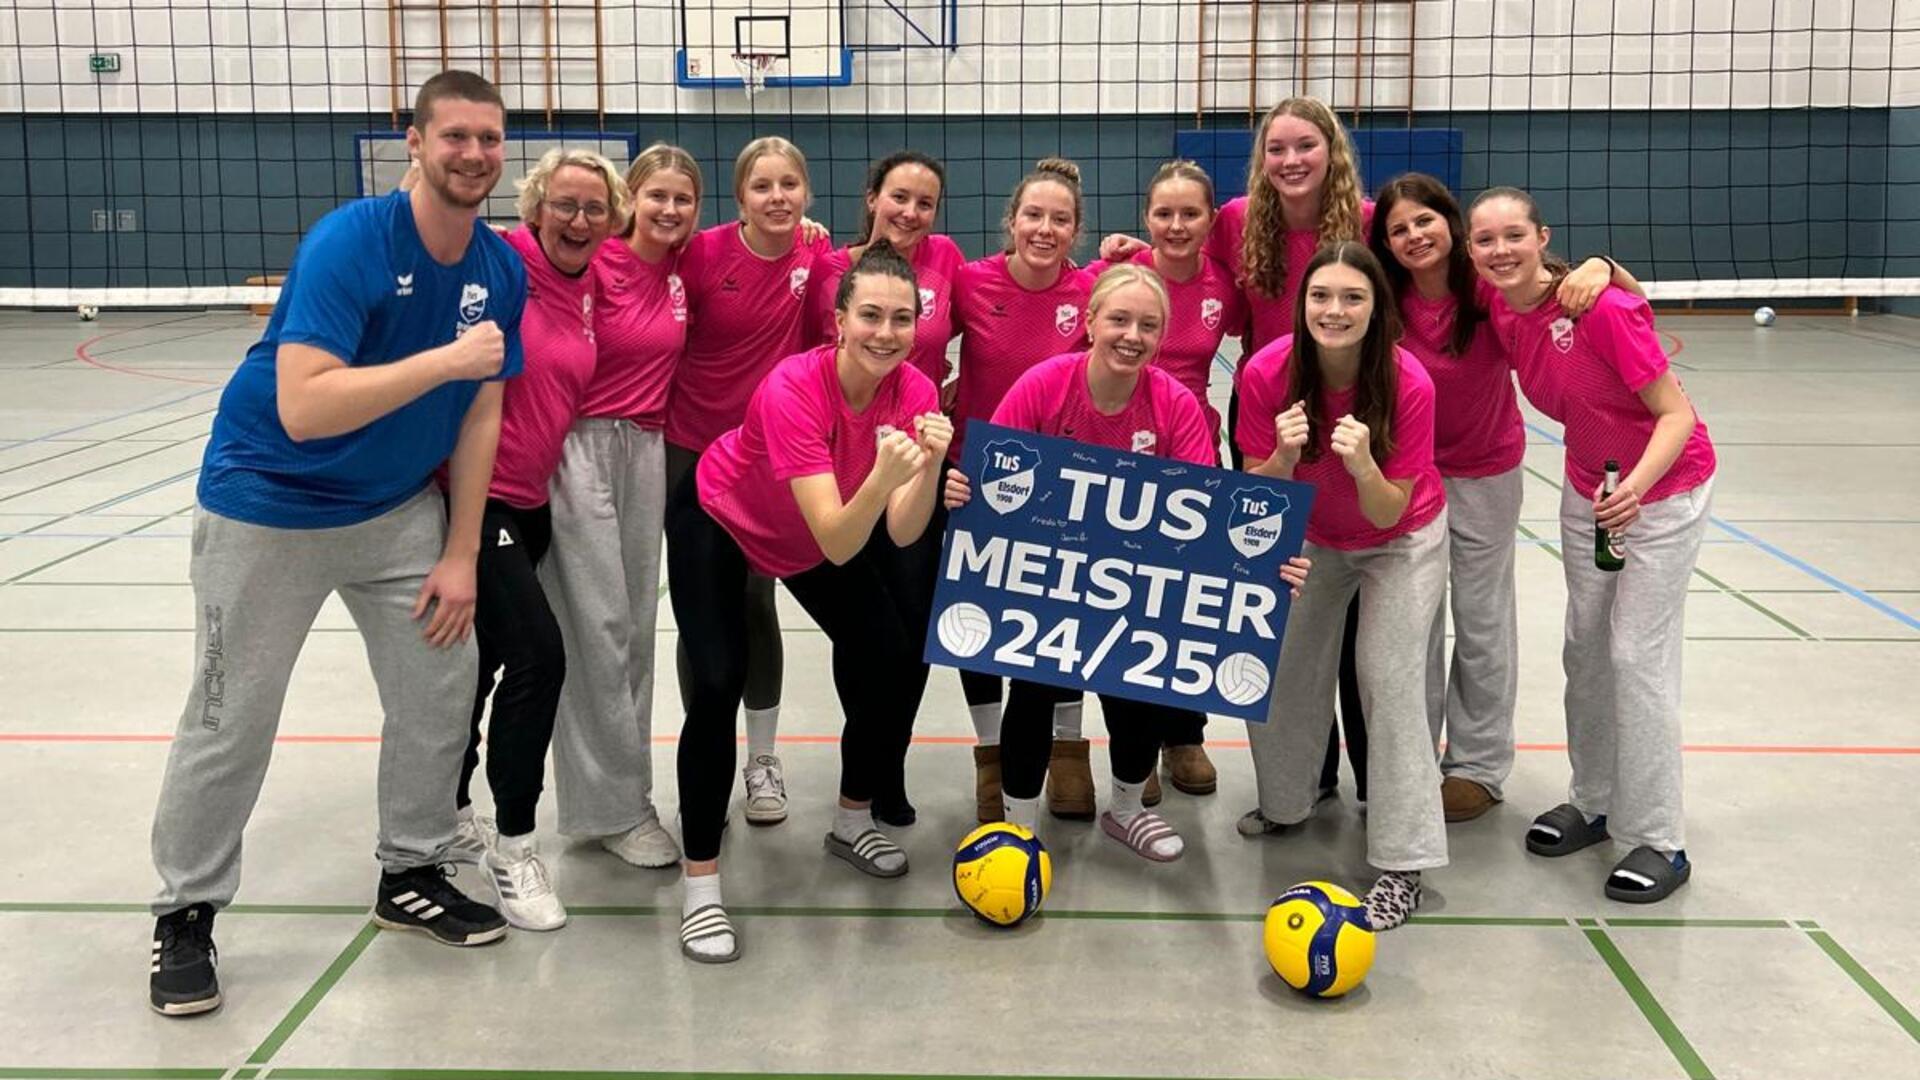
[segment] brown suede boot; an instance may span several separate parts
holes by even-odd
[[[1076,820],[1092,820],[1095,814],[1095,794],[1090,767],[1090,743],[1085,739],[1057,739],[1053,741],[1046,783],[1046,794],[1049,813],[1058,818]]]
[[[983,824],[1005,820],[1001,773],[1000,746],[995,745],[978,745],[973,748],[973,755],[976,768],[976,800],[978,821]]]
[[[1149,776],[1145,783],[1142,794],[1142,802],[1145,807],[1152,807],[1159,805],[1163,799],[1164,794],[1159,777],[1157,767]]]
[[[1162,757],[1172,784],[1176,789],[1191,795],[1209,795],[1217,790],[1217,772],[1202,745],[1165,746]]]

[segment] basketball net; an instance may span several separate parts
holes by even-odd
[[[770,53],[733,53],[732,57],[740,73],[746,94],[750,100],[766,88],[768,75],[777,56]]]

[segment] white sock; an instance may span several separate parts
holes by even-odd
[[[1123,826],[1130,824],[1144,810],[1143,797],[1145,782],[1133,783],[1125,783],[1117,779],[1113,780],[1109,811],[1118,823]]]
[[[744,709],[747,735],[747,756],[749,763],[760,756],[775,756],[779,709],[778,704],[765,709]]]
[[[1031,831],[1036,830],[1040,803],[1040,796],[1024,799],[1003,795],[1006,819],[1009,823],[1021,826]]]
[[[518,836],[499,835],[495,844],[495,850],[505,862],[523,862],[537,852],[534,835],[532,832]]]
[[[832,828],[833,836],[851,845],[863,834],[876,828],[870,807],[850,808],[837,804]],[[873,865],[884,871],[893,871],[906,863],[904,852],[888,852],[874,856]]]
[[[463,823],[471,821],[475,815],[475,811],[474,807],[471,803],[466,806],[458,808],[456,812],[456,817],[457,821]]]
[[[722,904],[720,878],[717,872],[712,874],[700,876],[685,876],[683,890],[683,918],[703,907]],[[688,945],[696,952],[709,956],[724,956],[734,951],[735,943],[733,934],[721,934]]]
[[[1054,739],[1079,740],[1082,736],[1083,701],[1077,699],[1070,702],[1057,703],[1054,707]]]
[[[1002,702],[991,702],[985,704],[969,706],[969,712],[979,745],[988,746],[999,744],[1002,719]]]

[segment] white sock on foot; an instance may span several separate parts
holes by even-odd
[[[832,830],[834,837],[851,845],[863,834],[876,828],[870,807],[850,808],[836,804],[834,820]],[[873,865],[884,871],[892,872],[906,863],[904,852],[888,852],[874,856],[872,860]]]
[[[709,875],[684,877],[683,896],[683,918],[708,905],[722,905],[720,878],[717,872]],[[724,956],[734,952],[735,940],[733,934],[721,934],[692,943],[687,947],[705,956]]]
[[[1082,738],[1083,701],[1076,700],[1069,702],[1057,703],[1054,707],[1054,738],[1076,740]]]
[[[1112,792],[1109,811],[1120,825],[1127,825],[1144,810],[1143,798],[1145,782],[1133,783],[1122,782],[1116,778],[1112,783]]]
[[[1006,818],[1007,822],[1024,827],[1030,831],[1036,830],[1040,803],[1040,796],[1024,799],[1003,795]]]
[[[764,709],[744,709],[747,738],[747,760],[751,761],[758,757],[777,755],[776,746],[779,705]]]
[[[991,702],[985,704],[969,706],[969,712],[978,743],[983,746],[999,744],[1002,719],[1002,702]]]

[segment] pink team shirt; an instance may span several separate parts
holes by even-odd
[[[947,346],[954,333],[954,286],[965,260],[957,244],[944,235],[929,235],[920,241],[909,260],[917,281],[921,310],[909,361],[938,385],[945,381],[948,371]],[[851,248],[840,248],[821,257],[815,264],[809,288],[807,342],[814,344],[831,344],[836,338],[835,304],[840,283],[852,263]]]
[[[1451,294],[1438,299],[1425,299],[1409,281],[1401,301],[1403,334],[1400,345],[1419,360],[1435,386],[1434,461],[1442,477],[1474,478],[1500,475],[1520,466],[1525,450],[1525,433],[1506,351],[1489,322],[1478,324],[1466,352],[1458,357],[1450,353],[1458,303]]]
[[[835,346],[821,346],[779,361],[751,397],[742,426],[720,435],[709,447],[696,467],[700,505],[734,537],[754,572],[771,577],[789,577],[819,565],[825,558],[792,493],[790,480],[824,473],[834,475],[842,501],[850,500],[873,468],[879,437],[892,429],[914,434],[914,417],[939,411],[937,387],[922,372],[904,362],[884,379],[866,409],[856,412],[846,403],[837,372]]]
[[[735,221],[704,230],[690,241],[680,259],[679,272],[689,297],[691,322],[686,347],[673,381],[664,437],[670,444],[702,452],[717,436],[741,423],[749,398],[775,361],[801,350],[810,279],[816,259],[830,250],[824,238],[812,245],[799,238],[787,255],[766,260],[748,248],[742,234],[742,223]]]
[[[1220,416],[1208,401],[1208,382],[1222,339],[1245,333],[1247,316],[1244,295],[1225,266],[1213,257],[1202,254],[1199,273],[1185,283],[1161,276],[1169,295],[1170,311],[1153,364],[1169,372],[1197,398],[1213,433],[1220,432]],[[1135,253],[1130,262],[1157,270],[1151,249]],[[1095,262],[1087,269],[1096,279],[1109,265],[1104,262]]]
[[[1014,382],[1032,366],[1067,349],[1087,344],[1084,314],[1094,277],[1087,270],[1063,266],[1052,287],[1032,292],[1015,282],[1007,267],[1009,255],[998,254],[962,265],[955,290],[955,309],[963,336],[954,416],[955,434],[950,457],[957,462],[963,443],[966,420],[973,418],[989,419]]]
[[[519,252],[526,267],[527,299],[520,331],[527,361],[521,377],[507,381],[503,394],[499,438],[488,495],[521,509],[535,509],[549,502],[548,483],[559,461],[565,437],[596,369],[594,317],[595,272],[592,266],[576,278],[561,273],[550,264],[534,233],[524,225],[509,233],[506,241]]]
[[[1623,476],[1631,472],[1649,442],[1657,420],[1638,395],[1670,369],[1654,328],[1652,311],[1645,300],[1609,286],[1591,310],[1577,320],[1568,317],[1552,294],[1530,313],[1515,313],[1496,293],[1492,307],[1494,326],[1511,354],[1523,390],[1536,406],[1565,425],[1565,476],[1578,491],[1589,495],[1600,489],[1606,460],[1617,460]],[[1640,499],[1650,504],[1701,485],[1714,474],[1717,459],[1705,424],[1696,413],[1696,424],[1674,465]]]
[[[1361,510],[1356,483],[1329,443],[1333,423],[1351,411],[1356,390],[1322,391],[1324,414],[1314,418],[1319,450],[1316,460],[1300,460],[1292,479],[1313,485],[1317,493],[1307,526],[1307,539],[1314,544],[1339,550],[1357,550],[1377,547],[1430,524],[1444,509],[1445,499],[1440,474],[1434,463],[1435,387],[1417,358],[1397,347],[1398,387],[1392,421],[1394,449],[1380,468],[1389,480],[1414,480],[1409,501],[1398,522],[1386,528],[1374,527]],[[1271,458],[1276,448],[1274,419],[1288,408],[1289,371],[1293,339],[1289,334],[1262,349],[1242,366],[1240,388],[1242,398],[1235,439],[1249,462]]]
[[[1062,354],[1038,364],[1019,377],[990,418],[996,424],[1106,447],[1208,466],[1216,465],[1215,441],[1197,399],[1168,372],[1151,366],[1143,369],[1132,396],[1120,412],[1111,416],[1097,411],[1088,387],[1087,352]]]
[[[1306,266],[1319,247],[1318,229],[1287,230],[1285,234],[1285,284],[1280,296],[1269,297],[1245,285],[1242,247],[1247,218],[1248,198],[1240,195],[1221,208],[1207,242],[1207,252],[1228,268],[1237,282],[1241,282],[1249,313],[1248,355],[1280,337],[1291,333],[1295,299],[1303,282]],[[1363,244],[1370,228],[1374,209],[1373,200],[1362,200],[1362,230],[1355,240]]]
[[[594,270],[598,290],[594,321],[600,361],[579,412],[582,417],[624,419],[655,430],[664,427],[669,389],[687,338],[688,297],[672,256],[655,265],[640,259],[621,237],[605,240],[595,257]]]

